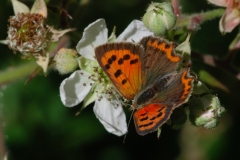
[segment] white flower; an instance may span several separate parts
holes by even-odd
[[[84,31],[82,39],[79,42],[76,48],[78,52],[81,56],[79,59],[79,65],[82,70],[75,71],[70,77],[65,79],[61,84],[60,89],[60,96],[62,101],[64,105],[68,107],[72,107],[82,102],[83,100],[83,108],[89,104],[95,101],[95,104],[93,109],[96,116],[100,121],[106,129],[109,132],[118,136],[124,135],[127,131],[126,117],[122,107],[122,105],[118,99],[119,95],[105,74],[100,67],[95,58],[94,48],[100,45],[108,42],[108,31],[106,27],[105,21],[103,19],[99,19],[88,26]],[[116,40],[117,42],[124,41],[133,41],[138,42],[142,38],[146,36],[153,35],[153,33],[146,29],[141,21],[134,20]]]
[[[50,26],[46,25],[45,21],[47,17],[47,8],[44,0],[36,0],[30,10],[26,5],[21,2],[17,0],[11,0],[13,5],[14,16],[10,16],[9,20],[8,31],[8,36],[6,40],[0,40],[0,44],[1,43],[8,45],[10,49],[13,49],[14,53],[21,52],[23,58],[30,58],[34,56],[38,65],[43,69],[46,74],[49,63],[50,56],[49,55],[48,50],[51,42],[57,42],[61,36],[68,32],[76,30],[72,28],[59,31]]]

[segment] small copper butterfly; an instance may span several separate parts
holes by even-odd
[[[189,69],[184,68],[180,69],[179,65],[183,59],[175,53],[174,46],[173,44],[161,38],[151,36],[149,37],[145,37],[137,44],[128,42],[112,43],[103,44],[95,49],[95,53],[98,63],[105,72],[122,96],[133,101],[131,109],[136,109],[133,115],[136,129],[139,135],[143,135],[155,131],[168,120],[171,114],[174,109],[187,101],[190,96],[193,86],[193,78],[189,73]]]

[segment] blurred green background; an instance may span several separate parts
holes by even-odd
[[[214,67],[208,65],[198,56],[194,56],[194,53],[200,54],[208,54],[220,59],[226,57],[228,53],[228,47],[231,42],[238,32],[238,27],[232,33],[222,36],[219,31],[218,26],[219,19],[215,19],[204,23],[193,32],[191,40],[191,45],[193,52],[192,63],[193,69],[208,86],[219,98],[223,106],[226,108],[227,112],[221,119],[220,124],[214,129],[208,130],[201,127],[194,127],[188,122],[180,130],[173,130],[167,125],[163,125],[161,137],[158,140],[155,132],[142,137],[137,134],[132,119],[131,121],[125,143],[123,143],[123,137],[118,137],[108,133],[94,115],[92,105],[88,106],[79,116],[74,116],[81,106],[81,104],[71,109],[64,107],[60,100],[59,91],[60,82],[69,75],[62,76],[53,70],[49,72],[47,78],[42,74],[37,77],[25,85],[27,77],[23,77],[12,82],[0,85],[0,128],[9,160],[80,160],[88,159],[109,160],[113,159],[117,160],[144,159],[208,160],[217,159],[239,159],[240,155],[240,137],[239,139],[240,131],[239,127],[240,121],[240,81],[234,76],[240,71],[240,50],[236,51],[234,55],[227,64],[224,63]],[[62,28],[66,27],[77,28],[77,31],[68,34],[71,40],[70,47],[74,49],[80,39],[84,28],[89,24],[99,18],[105,18],[110,33],[114,26],[117,26],[117,36],[122,32],[131,21],[135,19],[141,19],[147,7],[152,2],[148,0],[85,0],[86,4],[84,6],[79,0],[69,4],[68,9],[69,14],[73,17],[74,20],[60,21],[60,9],[62,5],[62,1],[54,0],[47,0],[48,10],[48,24],[53,25],[57,28]],[[0,45],[0,75],[4,70],[9,70],[25,63],[29,63],[29,60],[21,60],[21,54],[14,55],[12,51],[5,45]],[[216,8],[208,4],[206,0],[180,0],[182,12],[187,14],[196,13],[210,10]],[[7,36],[7,28],[9,16],[14,14],[10,0],[0,0],[0,39],[5,39]],[[203,72],[209,74],[217,80],[223,87],[218,87],[210,80],[200,76]],[[31,7],[35,0],[20,0]],[[230,73],[228,66],[232,67],[237,73]],[[129,120],[130,114],[126,107],[127,116]],[[4,150],[1,145],[0,150]]]

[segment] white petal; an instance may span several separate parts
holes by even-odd
[[[76,48],[79,54],[85,57],[86,58],[93,60],[95,60],[95,53],[94,48],[98,46],[99,45],[106,43],[108,39],[108,31],[106,27],[105,20],[103,19],[98,19],[98,20],[92,23],[87,27],[84,30],[83,36],[82,38],[77,45]]]
[[[63,81],[60,86],[60,94],[61,100],[64,105],[68,107],[72,107],[80,103],[84,99],[91,89],[92,86],[89,84],[94,82],[87,78],[91,75],[85,71],[79,70],[71,74],[71,76]]]
[[[113,101],[109,101],[105,98],[102,98],[100,101],[96,100],[95,103],[94,108],[94,112],[97,117],[99,120],[103,125],[107,131],[118,136],[120,136],[124,135],[127,131],[127,127],[126,118],[125,114],[121,105],[118,101],[114,100]]]
[[[135,21],[132,21],[124,31],[123,33],[119,35],[119,38],[118,36],[117,41],[123,41],[134,42],[132,41],[136,42],[139,42],[142,38],[147,36],[154,35],[153,32],[152,32],[145,27],[142,21],[137,20],[133,20]]]
[[[84,99],[82,107],[84,108],[95,101],[97,97],[97,94],[94,92],[95,93],[89,92]]]
[[[16,0],[12,0],[13,7],[15,15],[17,15],[19,13],[28,13],[29,12],[29,8],[24,4]]]
[[[65,33],[70,32],[76,30],[75,28],[70,28],[62,30],[57,30],[54,28],[50,26],[47,26],[52,34],[53,34],[51,38],[51,41],[54,42],[58,41],[60,37],[62,37]]]
[[[223,33],[227,33],[231,32],[234,28],[240,24],[240,11],[236,8],[227,8],[225,12],[221,18],[219,24],[220,31]]]
[[[231,0],[208,0],[209,2],[218,6],[227,7],[229,4]]]
[[[44,73],[46,73],[48,68],[49,62],[49,53],[46,53],[46,56],[42,56],[41,54],[35,54],[35,58],[37,59],[36,63],[42,68]]]
[[[0,40],[0,43],[7,45],[8,44],[8,40]]]
[[[46,2],[45,4],[44,0],[36,0],[33,5],[31,9],[31,13],[41,14],[42,16],[46,18],[47,16],[47,11]]]

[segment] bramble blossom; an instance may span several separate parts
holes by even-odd
[[[24,4],[17,0],[11,0],[13,5],[14,16],[10,16],[9,20],[8,33],[6,40],[1,40],[0,43],[7,44],[9,48],[13,50],[15,53],[20,52],[23,58],[30,58],[34,56],[38,65],[42,67],[44,72],[46,73],[49,62],[49,55],[48,50],[51,42],[56,42],[63,34],[76,29],[72,29],[72,28],[59,31],[54,29],[54,28],[45,24],[45,21],[47,17],[47,8],[44,0],[36,0],[33,5],[31,9],[30,9]]]
[[[102,44],[112,41],[120,42],[123,41],[133,41],[137,42],[145,36],[154,35],[146,28],[141,21],[136,20],[132,21],[122,34],[116,39],[113,33],[108,39],[108,31],[106,27],[105,21],[102,19],[98,19],[98,20],[90,24],[84,31],[82,39],[79,42],[76,48],[78,52],[81,56],[78,61],[81,69],[76,71],[70,75],[70,77],[65,79],[61,84],[60,89],[60,94],[61,100],[64,105],[68,107],[72,107],[77,105],[82,102],[83,102],[82,108],[84,108],[91,103],[95,101],[93,109],[96,116],[103,125],[107,131],[118,136],[124,135],[127,131],[126,117],[122,107],[122,104],[119,99],[121,98],[120,94],[118,93],[113,85],[103,71],[96,60],[95,55],[94,48]]]

